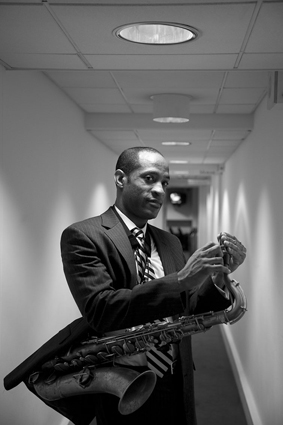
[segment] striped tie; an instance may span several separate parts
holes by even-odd
[[[146,251],[144,234],[142,230],[138,228],[133,228],[132,232],[136,238],[139,244],[135,251],[135,259],[137,267],[137,280],[139,284],[144,282],[144,275],[146,267],[148,255]]]
[[[154,270],[151,264],[150,257],[150,248],[147,244],[145,240],[143,231],[138,228],[134,228],[132,232],[138,241],[139,245],[136,249],[135,253],[135,257],[137,266],[138,276],[138,283],[141,284],[149,280],[155,279],[155,275]],[[148,367],[153,370],[161,379],[173,362],[172,347],[171,345],[167,352],[163,352],[153,347],[148,351],[146,353],[147,357]],[[154,322],[158,323],[160,321],[157,320]]]

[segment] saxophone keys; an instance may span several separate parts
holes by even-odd
[[[120,347],[119,345],[115,345],[111,347],[111,352],[116,355],[120,357],[120,356],[124,355],[123,347]]]
[[[84,388],[88,386],[92,381],[93,379],[93,375],[90,369],[89,368],[85,368],[82,372],[76,375],[74,375],[74,378],[77,382],[80,387]]]
[[[135,346],[138,351],[145,351],[146,349],[146,344],[143,340],[139,339],[138,338],[135,342]]]
[[[115,354],[110,354],[103,352],[98,352],[96,355],[99,360],[104,361],[111,361],[111,359],[115,358]]]
[[[93,354],[89,354],[87,355],[86,355],[85,359],[85,363],[89,365],[97,364],[98,362],[97,356]]]
[[[82,362],[78,359],[72,359],[70,363],[72,367],[77,368],[83,367],[82,366]]]
[[[124,341],[122,346],[124,351],[124,353],[129,354],[131,354],[135,352],[135,347],[132,343],[128,341]]]
[[[162,331],[160,335],[160,340],[166,342],[166,343],[170,343],[172,340],[172,339],[166,332]]]
[[[70,368],[69,364],[66,362],[62,363],[56,363],[58,364],[54,365],[54,369],[61,372],[68,371]]]

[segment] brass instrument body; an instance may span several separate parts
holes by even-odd
[[[53,400],[83,393],[94,393],[105,392],[117,395],[120,399],[119,407],[121,414],[129,414],[141,406],[151,394],[155,386],[156,376],[152,371],[147,371],[141,374],[133,370],[123,367],[102,367],[108,363],[114,363],[117,358],[125,356],[131,356],[148,351],[153,346],[161,350],[166,350],[171,343],[179,343],[184,337],[205,331],[217,324],[233,324],[242,318],[247,308],[247,302],[243,291],[238,282],[227,277],[226,286],[234,300],[231,308],[217,312],[209,312],[198,315],[180,317],[177,321],[146,324],[130,329],[122,330],[116,335],[99,338],[94,336],[69,349],[67,353],[44,363],[40,371],[30,375],[30,380],[38,394],[44,399]],[[130,397],[130,393],[135,397]]]
[[[99,365],[112,362],[118,357],[135,355],[147,351],[153,346],[159,349],[166,348],[168,344],[180,342],[185,337],[197,333],[204,332],[216,324],[233,324],[239,320],[244,314],[247,308],[245,295],[239,283],[234,280],[231,281],[229,290],[235,300],[234,307],[230,310],[225,310],[217,312],[212,311],[198,315],[188,316],[183,316],[172,323],[168,322],[154,323],[139,326],[133,329],[128,329],[121,331],[118,335],[99,338],[93,336],[75,347],[71,347],[67,354],[47,362],[42,365],[43,370],[49,369],[50,370],[54,369],[60,372],[76,370],[85,366],[94,365]]]
[[[107,393],[119,397],[118,410],[123,415],[127,415],[134,412],[141,407],[150,396],[155,386],[157,377],[153,371],[147,370],[141,373],[129,368],[119,367],[100,367],[90,366],[77,373],[70,373],[66,375],[59,375],[53,374],[45,380],[44,374],[37,376],[36,373],[30,376],[30,381],[34,383],[35,391],[45,400],[51,401],[78,395],[87,394]]]

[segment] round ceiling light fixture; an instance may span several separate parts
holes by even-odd
[[[164,22],[141,22],[137,23],[129,24],[121,26],[114,30],[116,36],[130,42],[143,44],[156,45],[168,45],[185,43],[196,39],[198,35],[198,31],[190,26],[176,23]]]

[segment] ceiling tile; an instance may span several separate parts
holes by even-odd
[[[68,54],[75,53],[75,50],[59,27],[55,22],[45,7],[41,5],[29,5],[13,7],[13,6],[0,5],[0,52],[21,53],[47,53],[51,54],[60,53]]]
[[[97,104],[101,103],[102,104],[114,103],[119,104],[124,104],[125,102],[123,97],[118,89],[86,88],[69,88],[64,88],[67,94],[77,102],[86,104],[88,103]]]
[[[257,103],[249,104],[240,104],[232,105],[225,103],[227,104],[219,105],[218,105],[217,109],[217,113],[222,114],[249,114],[254,112],[257,106]]]
[[[213,149],[216,148],[223,149],[221,148],[225,149],[223,152],[223,153],[228,151],[228,152],[232,153],[235,149],[239,148],[238,147],[242,142],[243,141],[231,142],[223,141],[219,141],[217,142],[212,142],[210,146],[212,150]],[[219,151],[221,154],[220,150]]]
[[[258,102],[262,97],[264,90],[261,88],[248,88],[240,89],[242,88],[232,89],[227,89],[225,88],[222,93],[220,100],[220,104],[254,104]]]
[[[283,5],[282,1],[279,2],[263,3],[261,7],[256,21],[253,30],[246,47],[246,53],[277,52],[282,53],[282,37],[283,15]],[[281,37],[277,36],[281,33]]]
[[[253,69],[251,70],[257,69],[276,70],[283,69],[283,53],[262,53],[258,54],[257,53],[253,54],[244,54],[239,65],[239,69]]]
[[[79,103],[80,107],[86,112],[91,113],[101,113],[105,114],[110,113],[131,113],[131,111],[127,105],[125,104],[115,104],[111,103],[107,104],[100,104],[102,103],[97,104],[87,103],[88,104],[83,103]]]
[[[103,141],[103,144],[118,155],[124,150],[130,147],[139,146],[140,146],[140,144],[137,138],[133,136],[133,139],[131,140],[127,140],[111,141],[105,140],[107,141]],[[99,139],[95,135],[93,136],[99,140]]]
[[[99,137],[100,140],[107,141],[114,141],[115,143],[119,141],[131,141],[137,139],[135,132],[131,131],[118,131],[120,132],[114,131],[110,131],[106,130],[102,131],[96,130],[98,131],[92,131],[92,132],[95,136]]]
[[[223,54],[187,55],[168,55],[164,54],[154,55],[132,55],[128,54],[110,55],[93,55],[85,54],[84,56],[95,70],[103,69],[108,70],[123,70],[127,69],[134,70],[172,70],[176,69],[176,63],[178,63],[178,70],[193,70],[206,69],[210,70],[233,69],[235,62],[237,58],[237,54],[231,53],[233,54]]]
[[[231,131],[216,130],[213,137],[213,142],[211,142],[217,144],[217,141],[225,140],[228,141],[235,141],[244,140],[247,136],[249,133],[249,131],[243,130],[242,131],[236,130]]]
[[[37,54],[7,53],[0,53],[0,58],[7,64],[11,67],[16,69],[25,70],[35,70],[60,69],[67,69],[80,70],[87,68],[77,55],[72,55],[66,54],[62,55],[52,54]]]
[[[203,164],[224,164],[227,160],[230,157],[228,156],[223,155],[219,156],[208,156],[203,160]]]
[[[138,131],[141,138],[145,141],[152,139],[162,141],[179,141],[202,140],[206,141],[210,139],[211,134],[211,130],[199,129],[200,130],[192,129],[186,129],[176,128],[176,130],[170,130],[165,129],[163,130],[159,129],[155,130],[139,129]]]
[[[243,88],[247,87],[248,88],[259,87],[266,88],[268,81],[268,73],[265,71],[246,71],[248,72],[242,71],[244,72],[229,72],[226,79],[225,84],[225,88]]]
[[[111,72],[86,70],[84,71],[79,71],[75,73],[67,71],[63,72],[49,71],[48,76],[55,82],[62,87],[87,88],[116,88],[116,85],[111,75]]]
[[[180,71],[176,69],[173,71],[166,71],[160,72],[160,70],[152,71],[114,71],[113,74],[116,80],[122,89],[140,89],[156,89],[160,88],[164,89],[165,85],[169,89],[182,89],[186,87],[189,89],[201,88],[202,89],[220,87],[224,76],[224,72],[214,71],[216,72],[188,71]]]

